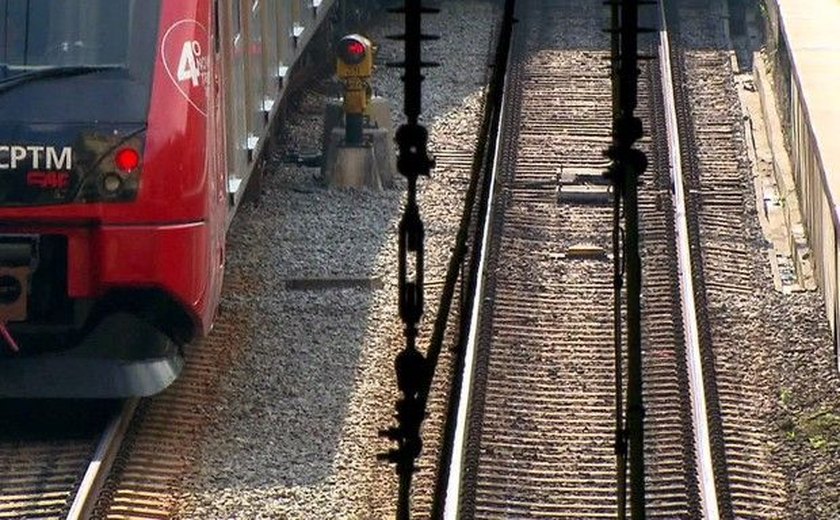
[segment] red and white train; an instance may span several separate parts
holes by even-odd
[[[326,18],[334,2],[320,0],[0,0],[0,177],[0,397],[118,397],[155,394],[171,383],[182,369],[181,345],[209,331],[220,299],[225,258],[225,239],[229,221],[243,194],[284,86],[282,81],[316,29]]]

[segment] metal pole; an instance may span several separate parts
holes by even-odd
[[[645,519],[644,444],[644,410],[642,396],[642,363],[641,340],[641,305],[640,301],[641,285],[641,264],[639,254],[637,182],[633,176],[627,175],[625,186],[625,220],[626,236],[625,253],[627,273],[628,384],[627,397],[628,401],[627,420],[629,433],[631,496],[631,519],[640,520]]]
[[[644,167],[632,159],[633,155],[629,153],[625,156],[624,177],[625,247],[626,275],[627,279],[627,351],[628,361],[627,418],[630,451],[631,513],[632,520],[641,520],[645,519],[644,417],[642,376],[641,325],[641,263],[639,255],[638,190],[638,177]],[[621,98],[622,120],[627,124],[621,137],[622,147],[629,152],[634,141],[640,137],[633,128],[634,114],[637,102],[638,58],[638,14],[639,0],[624,0],[621,10]]]
[[[624,405],[622,367],[623,353],[622,320],[623,254],[621,247],[621,203],[623,188],[621,178],[616,169],[618,165],[613,164],[609,173],[613,181],[614,198],[612,242],[613,246],[614,300],[614,319],[615,393],[615,426],[614,449],[616,457],[616,484],[618,520],[626,519],[627,457],[627,444],[623,410]],[[618,121],[621,115],[621,88],[619,71],[621,55],[620,20],[620,10],[618,0],[611,2],[611,68],[613,127],[613,146],[617,146],[619,129]]]
[[[350,146],[361,146],[363,143],[363,128],[364,116],[360,113],[347,113],[345,117],[345,143]]]
[[[416,349],[416,341],[419,331],[419,322],[423,314],[424,258],[424,229],[417,202],[417,181],[419,176],[428,176],[435,162],[429,157],[427,148],[428,132],[418,121],[421,112],[423,68],[436,65],[421,60],[421,42],[435,37],[422,34],[422,13],[436,13],[437,9],[424,7],[421,0],[405,0],[405,6],[390,11],[405,14],[405,34],[391,37],[405,41],[405,62],[388,65],[404,68],[403,80],[405,92],[404,107],[407,122],[399,127],[395,135],[399,150],[397,166],[400,173],[406,177],[408,184],[407,199],[399,229],[399,314],[405,326],[405,348],[395,358],[396,383],[403,397],[396,404],[397,426],[380,431],[380,435],[397,443],[397,448],[377,457],[395,464],[399,479],[399,493],[396,516],[400,520],[410,520],[410,496],[412,476],[416,468],[415,461],[422,451],[420,431],[425,414],[425,402],[421,397],[422,389],[429,387],[435,366],[429,366],[427,358]],[[409,268],[413,261],[413,273]]]

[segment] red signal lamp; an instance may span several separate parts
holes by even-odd
[[[125,173],[130,173],[138,167],[140,163],[140,156],[138,152],[132,148],[121,148],[115,155],[115,166],[121,171]]]
[[[365,51],[365,46],[361,43],[357,41],[350,41],[347,45],[347,53],[352,56],[360,56],[364,55]]]
[[[357,35],[349,35],[341,39],[338,49],[339,59],[347,65],[359,65],[365,60],[369,51],[368,42],[364,37]]]

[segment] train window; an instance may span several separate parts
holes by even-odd
[[[0,64],[7,75],[14,70],[22,70],[47,66],[104,65],[127,65],[134,5],[138,0],[30,0],[0,0]]]
[[[220,17],[219,0],[214,0],[213,7],[214,38],[215,52],[217,54],[219,54],[221,50],[220,37]]]

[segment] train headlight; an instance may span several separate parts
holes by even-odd
[[[122,178],[116,174],[112,173],[105,176],[103,180],[103,187],[106,192],[111,193],[115,193],[121,188],[122,184]]]

